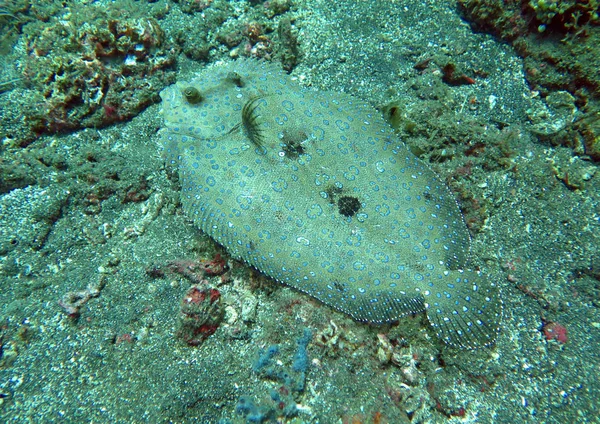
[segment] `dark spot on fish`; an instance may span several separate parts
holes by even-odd
[[[360,201],[356,197],[348,196],[341,196],[337,202],[338,206],[339,213],[347,217],[351,217],[355,215],[358,210],[360,209],[361,205]]]
[[[328,197],[329,203],[334,204],[335,204],[335,200],[337,197],[337,195],[341,194],[342,190],[342,189],[333,185],[330,185],[324,190]]]
[[[305,152],[303,145],[303,142],[307,141],[307,136],[305,132],[300,130],[296,131],[292,131],[284,130],[282,133],[282,149],[285,154],[285,156],[294,159]]]
[[[202,95],[201,94],[197,88],[190,86],[183,89],[183,94],[186,100],[189,104],[196,104],[200,103],[203,99]]]
[[[333,281],[332,284],[334,288],[340,292],[345,292],[346,290],[346,289],[343,284],[338,281]]]

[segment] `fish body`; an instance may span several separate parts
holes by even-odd
[[[302,88],[286,74],[268,62],[244,59],[208,67],[190,81],[181,81],[161,91],[164,125],[161,136],[166,163],[178,168],[182,187],[181,201],[185,212],[201,229],[226,248],[232,256],[241,259],[277,280],[308,294],[358,320],[373,323],[393,322],[406,315],[425,311],[438,336],[452,347],[475,348],[492,344],[497,337],[502,311],[497,286],[481,273],[464,269],[469,256],[470,236],[452,193],[431,169],[408,150],[374,108],[348,95]]]

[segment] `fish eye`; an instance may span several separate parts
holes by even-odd
[[[201,94],[198,89],[194,88],[196,87],[189,86],[182,90],[183,95],[189,104],[195,104],[200,103],[203,99]]]
[[[235,84],[237,87],[241,88],[245,86],[245,84],[242,78],[237,72],[233,71],[228,73],[226,79]]]

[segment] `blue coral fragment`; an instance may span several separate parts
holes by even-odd
[[[297,340],[297,349],[294,355],[291,368],[282,367],[273,362],[273,358],[280,352],[279,345],[272,345],[265,349],[261,349],[257,359],[252,365],[253,371],[263,379],[273,381],[279,384],[278,388],[270,391],[269,396],[271,403],[265,405],[261,404],[255,404],[252,398],[247,395],[241,396],[235,410],[238,415],[242,415],[248,423],[254,423],[277,422],[277,417],[293,417],[298,414],[297,399],[304,391],[309,360],[308,351],[308,345],[312,338],[312,331],[306,327],[303,333]]]

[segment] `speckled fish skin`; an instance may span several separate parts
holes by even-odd
[[[303,89],[276,66],[263,61],[244,59],[208,67],[191,81],[177,83],[161,92],[164,123],[161,135],[166,163],[179,168],[183,208],[199,227],[227,249],[233,257],[240,258],[266,274],[358,319],[370,323],[392,322],[408,314],[425,311],[438,336],[452,347],[476,348],[492,344],[497,336],[501,319],[501,303],[496,285],[481,273],[464,269],[469,255],[470,237],[454,197],[444,183],[403,145],[375,109],[345,94]]]

